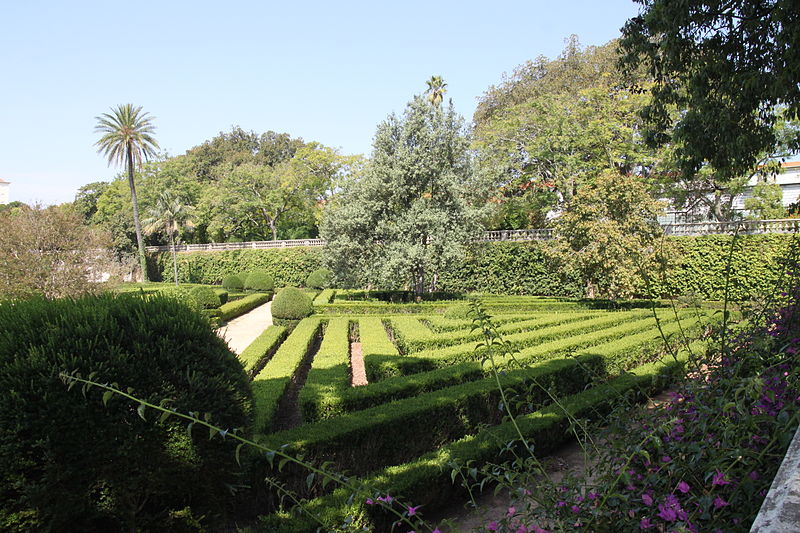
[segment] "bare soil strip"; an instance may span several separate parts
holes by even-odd
[[[350,346],[351,358],[352,379],[351,382],[352,386],[363,386],[368,384],[362,351],[362,346],[360,342],[352,342]]]

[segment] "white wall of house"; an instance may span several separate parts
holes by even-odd
[[[0,204],[5,204],[9,203],[9,188],[10,184],[4,180],[0,179]]]

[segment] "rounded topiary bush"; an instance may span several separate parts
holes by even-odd
[[[272,291],[274,287],[274,280],[267,272],[259,271],[249,273],[243,287],[247,290],[262,292]]]
[[[247,378],[239,362],[201,316],[173,298],[161,296],[107,295],[48,301],[40,299],[0,304],[0,449],[0,531],[26,517],[29,523],[21,530],[54,531],[182,531],[190,529],[190,523],[198,519],[206,530],[216,530],[231,502],[227,485],[240,482],[234,473],[237,468],[231,443],[220,438],[210,439],[206,428],[197,427],[188,432],[186,421],[173,417],[159,423],[159,412],[147,408],[139,417],[136,403],[115,394],[105,398],[103,390],[92,386],[83,395],[80,386],[68,390],[60,374],[77,372],[103,383],[116,383],[121,390],[133,389],[132,395],[155,404],[168,399],[168,406],[180,412],[213,413],[212,421],[224,428],[247,428],[251,418],[251,397]]]
[[[444,317],[450,319],[464,319],[471,318],[470,312],[471,308],[469,304],[464,303],[460,303],[449,307],[445,310]]]
[[[228,275],[223,278],[222,283],[223,288],[229,290],[239,291],[243,289],[244,284],[240,276],[236,275]]]
[[[191,288],[191,294],[203,309],[217,309],[221,304],[220,299],[216,292],[210,287],[201,285]]]
[[[306,286],[310,288],[319,289],[323,289],[327,288],[331,285],[333,273],[329,269],[319,268],[310,273],[306,280]]]
[[[301,290],[293,287],[286,287],[278,291],[271,305],[271,311],[274,324],[287,326],[291,327],[304,318],[311,315],[313,311],[313,306],[310,297]]]
[[[194,292],[191,288],[183,286],[169,286],[156,291],[164,296],[172,298],[184,304],[191,309],[195,311],[201,311],[204,307],[200,300],[196,296]]]
[[[228,291],[223,289],[218,288],[214,289],[213,289],[219,299],[220,305],[224,305],[228,301],[229,295]]]

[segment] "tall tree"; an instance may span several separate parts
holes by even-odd
[[[426,83],[428,87],[427,91],[429,103],[430,101],[433,106],[440,106],[443,100],[443,97],[446,92],[446,87],[447,85],[443,80],[441,76],[432,76]]]
[[[143,279],[148,281],[145,251],[139,212],[139,208],[134,180],[135,169],[142,166],[143,162],[155,155],[158,145],[152,133],[156,130],[152,122],[153,118],[146,112],[142,112],[141,106],[136,107],[131,104],[122,104],[108,112],[96,117],[97,123],[95,131],[103,134],[99,141],[95,144],[98,148],[98,153],[102,153],[108,160],[109,165],[113,164],[126,167],[133,211],[133,216],[137,242],[139,261]]]
[[[345,185],[343,191],[333,197],[324,214],[321,232],[327,243],[324,251],[326,262],[340,280],[350,285],[395,288],[411,288],[418,294],[436,289],[439,272],[448,264],[463,256],[465,246],[479,229],[477,211],[470,206],[468,199],[475,180],[469,147],[469,140],[465,133],[463,120],[454,110],[452,104],[446,109],[431,105],[424,96],[418,96],[408,104],[402,117],[392,115],[378,127],[374,140],[372,156],[361,176]]]
[[[175,247],[176,243],[176,234],[188,223],[191,207],[186,205],[171,191],[167,190],[162,192],[159,196],[154,207],[150,209],[149,217],[144,221],[145,225],[145,232],[150,233],[158,232],[163,230],[167,235],[169,240],[173,262],[174,281],[176,286],[178,285],[178,277],[176,251]]]
[[[642,5],[639,15],[626,22],[621,43],[624,53],[622,64],[629,69],[646,67],[654,79],[651,102],[642,112],[649,125],[648,139],[653,144],[670,144],[675,147],[684,176],[690,177],[705,165],[710,164],[716,172],[729,179],[752,172],[762,154],[772,152],[777,142],[775,126],[781,113],[789,120],[796,120],[800,111],[800,46],[800,21],[797,0],[690,0],[678,2],[669,0],[635,0]],[[794,153],[800,148],[800,132],[796,132],[789,144]]]

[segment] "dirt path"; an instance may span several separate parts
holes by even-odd
[[[352,386],[362,386],[368,384],[364,362],[362,352],[362,346],[360,342],[354,342],[350,344],[352,376]]]
[[[222,327],[217,330],[217,334],[227,342],[230,349],[238,355],[248,346],[268,327],[272,325],[271,306],[271,302],[267,302],[245,314],[232,320]]]

